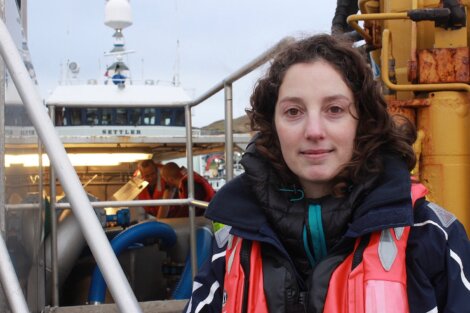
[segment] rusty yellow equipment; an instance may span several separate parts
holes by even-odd
[[[364,39],[370,55],[372,64],[380,75],[391,110],[406,115],[416,124],[419,136],[415,147],[420,159],[415,173],[430,191],[429,198],[455,214],[470,231],[470,88],[467,8],[470,4],[468,0],[387,0],[375,1],[359,0],[358,5],[361,14],[350,15],[347,21]]]

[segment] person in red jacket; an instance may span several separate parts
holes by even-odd
[[[169,187],[177,188],[177,198],[183,199],[188,198],[188,181],[187,170],[178,166],[175,162],[168,162],[161,168],[162,175]],[[194,199],[210,202],[215,193],[214,190],[207,180],[200,175],[194,172]],[[174,207],[169,209],[168,217],[188,217],[188,208],[185,206],[180,206],[178,207]],[[204,213],[204,209],[196,208],[196,215],[201,215]]]
[[[148,182],[147,186],[138,196],[138,200],[150,200],[168,198],[167,193],[166,183],[161,174],[159,168],[163,164],[157,164],[152,160],[143,160],[138,165],[138,169],[140,172],[142,179]],[[161,208],[157,206],[146,206],[144,208],[147,213],[156,217],[163,217],[161,212],[159,216],[159,212]]]

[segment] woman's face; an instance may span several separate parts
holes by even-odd
[[[326,62],[321,60],[310,63],[300,63],[292,65],[287,71],[280,87],[275,110],[275,126],[279,139],[283,157],[290,170],[297,175],[307,197],[317,198],[331,193],[331,181],[339,172],[342,166],[351,160],[358,121],[353,94],[340,75],[333,67]]]

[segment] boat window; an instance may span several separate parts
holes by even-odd
[[[160,125],[168,126],[172,125],[172,113],[173,113],[171,109],[162,109],[161,112],[161,116]]]
[[[56,125],[60,126],[101,125],[131,125],[135,126],[142,125],[181,126],[185,126],[185,113],[184,108],[170,108],[165,108],[79,108],[68,108],[56,110]],[[23,116],[23,114],[14,114],[11,116]],[[19,123],[28,123],[28,121],[24,121]]]
[[[102,114],[101,125],[111,125],[112,123],[112,117],[113,109],[105,108],[103,109],[102,110]]]
[[[81,112],[82,110],[78,108],[71,108],[67,110],[67,118],[70,123],[68,124],[74,126],[82,125]]]
[[[128,124],[127,117],[128,110],[125,108],[117,108],[116,111],[116,117],[115,124],[118,125],[126,125]]]
[[[185,126],[185,113],[184,108],[176,108],[178,109],[174,109],[174,116],[175,114],[174,122],[174,126]]]
[[[143,124],[146,125],[155,125],[156,119],[156,109],[154,108],[146,108],[144,109],[143,118]]]
[[[129,110],[129,124],[132,125],[141,125],[141,109],[139,108],[132,108],[130,109]]]
[[[24,106],[14,106],[6,105],[5,108],[5,125],[8,126],[32,126],[32,124],[30,120],[29,119],[28,115]]]
[[[89,108],[87,109],[86,110],[86,124],[89,125],[99,125],[99,112],[97,108]]]

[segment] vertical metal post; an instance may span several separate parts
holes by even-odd
[[[41,140],[37,137],[38,169],[38,174],[39,178],[38,183],[38,195],[37,200],[38,204],[37,209],[31,210],[28,214],[35,217],[31,220],[35,222],[31,226],[34,230],[33,240],[34,240],[32,259],[33,263],[30,269],[30,276],[35,278],[28,281],[29,286],[34,286],[34,288],[28,290],[35,290],[27,294],[27,302],[32,311],[42,310],[44,306],[44,288],[42,276],[44,273],[44,247],[42,243],[44,231],[44,217],[47,216],[45,213],[46,208],[44,187],[43,162],[42,156],[44,151]]]
[[[5,134],[5,65],[3,59],[0,58],[0,230],[1,240],[6,237],[6,202],[7,204],[6,195],[6,181],[5,158],[6,149],[5,144],[6,135]],[[0,285],[0,310],[5,310],[8,308],[6,295],[5,291],[6,287]],[[4,0],[0,0],[0,18],[4,21]]]
[[[5,84],[5,68],[3,59],[0,59],[0,180],[1,178],[0,187],[0,277],[3,291],[5,294],[11,310],[16,313],[27,313],[29,310],[23,292],[21,288],[7,248],[4,240],[6,233],[6,208],[5,185],[6,181],[5,164]],[[4,3],[1,0],[1,7],[0,14],[3,16]],[[0,307],[4,307],[2,303],[0,303]]]
[[[5,159],[5,152],[6,154],[5,145],[5,65],[4,61],[0,57],[0,181],[0,229],[1,235],[5,237],[6,227],[6,211],[5,207],[6,203],[5,194],[6,191],[5,186],[6,182]],[[4,0],[0,0],[0,18],[4,21]]]
[[[3,235],[0,239],[0,277],[4,291],[7,297],[10,308],[13,312],[18,313],[30,313],[17,277],[4,240],[3,239]]]
[[[56,307],[59,306],[59,291],[58,250],[57,226],[56,205],[56,198],[57,194],[56,187],[56,178],[54,169],[51,165],[49,168],[50,184],[50,216],[51,234],[50,232],[51,240],[51,279],[52,283],[51,285],[52,305]],[[49,114],[52,122],[55,126],[55,106],[49,106]]]
[[[233,179],[233,168],[234,170],[233,161],[233,96],[232,92],[233,90],[232,83],[224,82],[225,106],[225,149],[226,153],[225,157],[226,179],[227,182]]]
[[[194,181],[193,164],[192,141],[192,128],[191,111],[191,107],[189,104],[185,106],[186,133],[186,152],[187,158],[188,194],[188,198],[192,200],[194,199]],[[197,272],[197,262],[196,239],[195,212],[195,205],[189,205],[189,212],[190,234],[190,250],[191,260],[192,276],[193,280]]]

